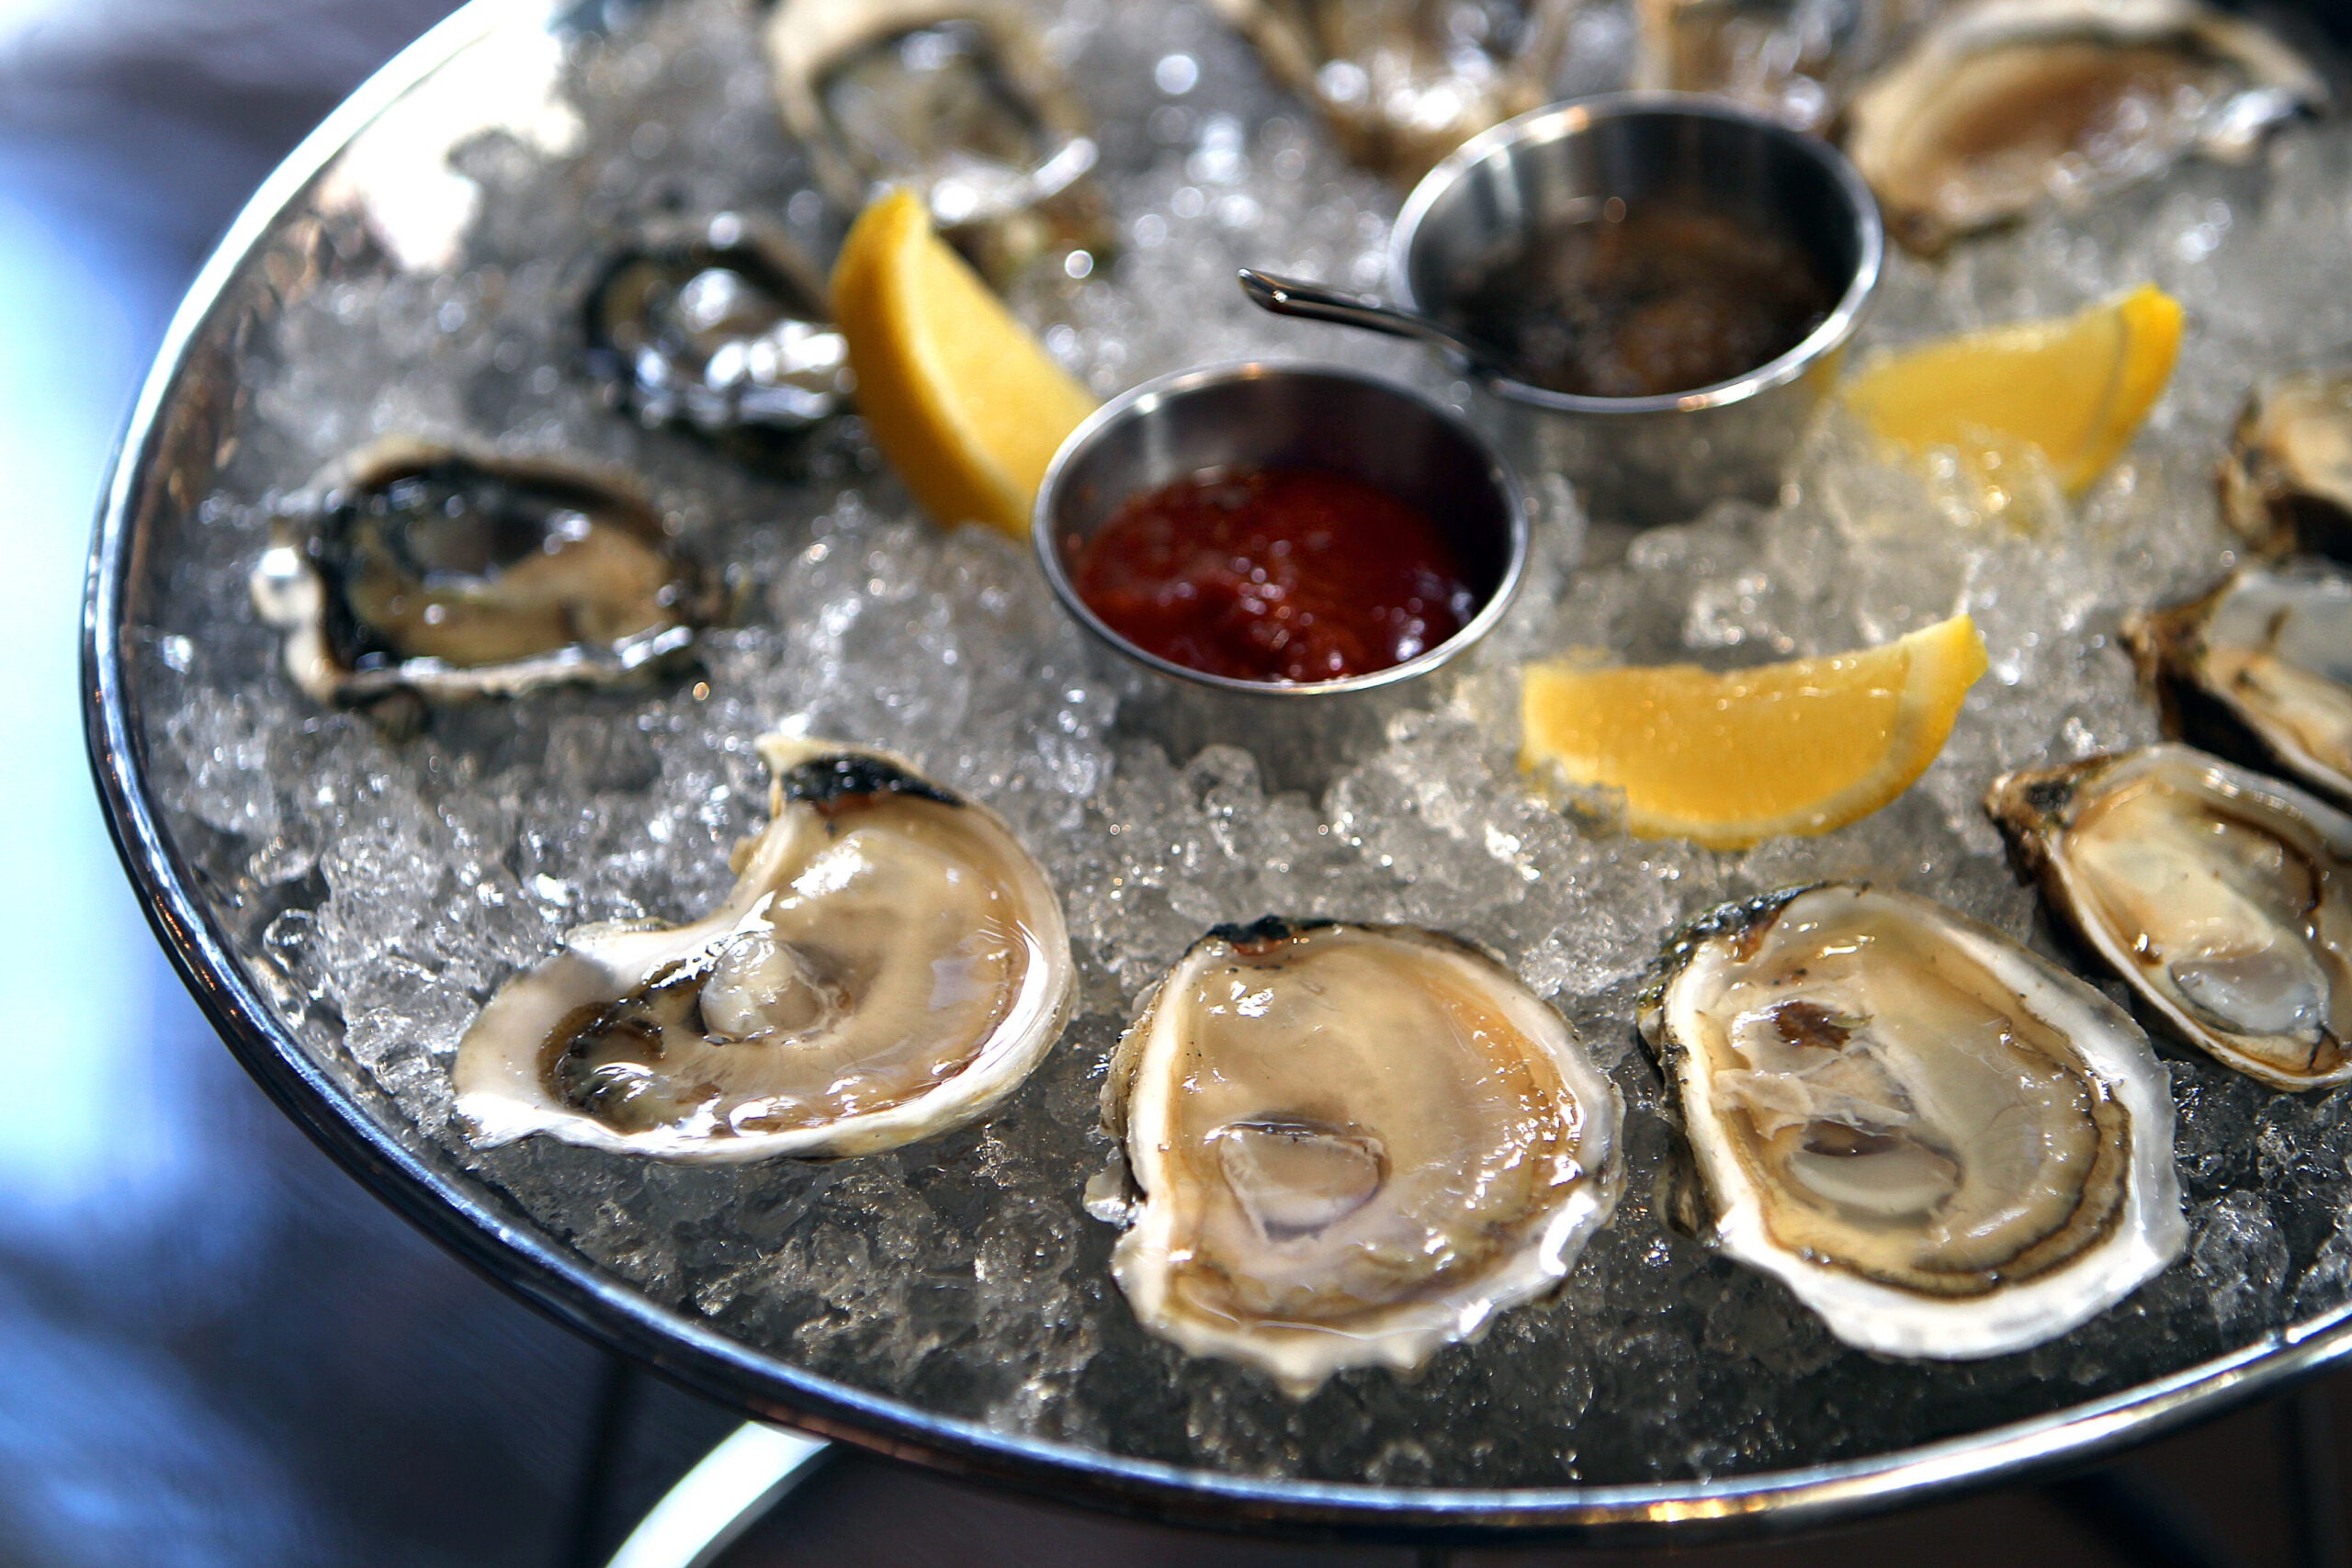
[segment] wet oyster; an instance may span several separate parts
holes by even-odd
[[[2051,768],[2011,773],[1995,783],[1984,804],[2049,899],[2096,953],[2188,1040],[2219,1060],[2276,1088],[2305,1090],[2352,1079],[2352,820],[2301,793],[2180,745],[2162,745]]]
[[[1476,1337],[1492,1314],[1551,1290],[1613,1209],[1619,1193],[1621,1100],[1557,1016],[1490,958],[1451,938],[1419,930],[1270,919],[1212,931],[1163,979],[1122,1043],[1104,1093],[1105,1119],[1124,1143],[1142,1201],[1114,1255],[1113,1269],[1142,1324],[1192,1353],[1249,1361],[1301,1396],[1343,1366],[1417,1367],[1445,1342]]]
[[[2095,990],[2003,937],[1927,899],[1851,885],[1820,885],[1719,909],[1685,931],[1669,949],[1662,979],[1642,1004],[1641,1027],[1668,1080],[1696,1170],[1691,1192],[1724,1251],[1782,1281],[1846,1343],[1883,1354],[1950,1360],[2019,1350],[2062,1334],[2119,1301],[2178,1255],[2186,1231],[2171,1156],[2173,1111],[2168,1078],[2136,1024]]]
[[[1894,231],[1914,248],[1933,252],[1959,234],[2021,216],[2049,197],[2107,188],[2154,173],[2190,151],[2233,162],[2249,154],[2270,127],[2327,99],[2325,85],[2309,63],[2265,30],[2191,0],[1981,0],[1933,25],[1900,60],[1859,92],[1849,110],[1846,150],[1879,195]]]
[[[286,633],[285,667],[303,691],[319,700],[358,704],[404,690],[439,700],[512,694],[558,681],[610,681],[642,672],[690,649],[696,629],[715,620],[724,602],[718,579],[678,551],[658,513],[628,479],[542,461],[472,456],[423,443],[395,438],[333,467],[307,493],[315,500],[287,513],[252,577],[252,592],[262,618]]]
[[[2224,515],[2257,549],[2267,555],[2285,555],[2301,549],[2352,561],[2352,371],[2305,371],[2276,378],[2256,388],[2236,426],[2232,449],[2218,470]]]
[[[458,1106],[487,1145],[541,1132],[584,1145],[694,1162],[854,1155],[899,1146],[976,1119],[1020,1084],[1057,1037],[1075,975],[1059,905],[1041,869],[994,815],[931,784],[890,754],[773,735],[757,743],[775,777],[770,825],[737,848],[735,888],[714,913],[681,928],[619,922],[572,931],[558,954],[503,986],[462,1039],[455,1067]]]
[[[807,432],[847,406],[845,342],[829,321],[824,277],[786,238],[733,214],[723,214],[695,231],[648,237],[612,261],[588,294],[585,310],[591,365],[643,424],[681,426],[756,457],[797,450]]]
[[[819,182],[835,203],[854,212],[886,184],[909,184],[922,193],[938,230],[984,275],[1001,286],[1040,254],[1107,256],[1112,234],[1106,196],[1090,174],[1100,156],[1084,107],[1051,64],[1026,17],[1000,0],[773,0],[763,33],[781,113],[788,131],[807,148]]]
[[[1470,136],[1546,101],[1551,75],[1566,45],[1575,0],[1211,0],[1213,6],[1252,42],[1277,80],[1315,105],[1351,158],[1402,182],[1413,181]]]
[[[2342,804],[2352,803],[2352,571],[2308,559],[2276,567],[2244,567],[2199,600],[2132,617],[2122,631],[2160,704],[2167,734],[2293,778]]]

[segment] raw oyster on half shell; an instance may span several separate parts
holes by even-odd
[[[1113,1269],[1141,1323],[1192,1354],[1245,1360],[1302,1396],[1338,1369],[1373,1363],[1410,1370],[1448,1342],[1477,1337],[1493,1314],[1552,1290],[1613,1210],[1621,1189],[1621,1100],[1558,1016],[1491,958],[1455,939],[1416,929],[1270,919],[1212,931],[1161,981],[1120,1046],[1104,1093],[1105,1120],[1123,1144],[1141,1201],[1114,1254]]]
[[[1780,1280],[1846,1343],[1886,1355],[1957,1360],[2018,1351],[2061,1335],[2120,1300],[2178,1255],[2187,1233],[2172,1157],[2173,1107],[2168,1077],[2136,1023],[2097,991],[1997,933],[1923,897],[1833,883],[1778,893],[1706,915],[1676,938],[1639,1019],[1679,1114],[1694,1169],[1688,1195],[1724,1252]]]
[[[2295,372],[2268,379],[2255,389],[2234,429],[2232,449],[2220,465],[2219,482],[2224,513],[2233,525],[2266,556],[2283,556],[2301,550],[2352,561],[2352,370]]]
[[[1897,62],[1858,92],[1849,112],[1846,151],[1878,194],[1894,231],[1915,248],[1933,252],[1959,234],[2020,217],[2047,198],[2105,189],[2153,174],[2190,152],[2231,162],[2248,157],[2270,128],[2328,99],[2324,79],[2300,55],[2263,28],[2192,0],[1980,0],[1932,25]]]
[[[773,0],[763,28],[780,113],[788,132],[807,149],[817,181],[833,203],[854,213],[888,185],[908,185],[922,195],[941,234],[999,287],[1040,255],[1084,252],[1098,260],[1110,253],[1113,231],[1106,196],[1091,175],[1100,154],[1085,107],[1047,57],[1035,28],[1018,8],[1001,0]]]
[[[460,1042],[455,1071],[458,1107],[486,1145],[537,1133],[603,1149],[696,1162],[862,1154],[908,1144],[975,1120],[1019,1085],[1058,1037],[1075,972],[1059,904],[1042,870],[995,815],[924,780],[900,759],[877,751],[772,735],[757,744],[774,775],[771,823],[736,850],[736,886],[715,912],[682,928],[627,922],[575,929],[556,955],[505,984]]]
[[[731,212],[692,229],[648,234],[613,258],[588,293],[584,314],[591,366],[640,423],[681,427],[752,457],[797,449],[809,431],[847,407],[846,343],[829,320],[825,276],[785,235]]]
[[[660,515],[630,479],[538,460],[477,456],[395,437],[334,466],[279,522],[250,582],[260,616],[285,634],[284,666],[305,693],[322,702],[365,703],[403,690],[438,700],[510,694],[561,681],[611,682],[643,673],[682,655],[725,605],[719,579],[679,550]]]
[[[2298,791],[2183,746],[2169,744],[2002,776],[1984,803],[2048,899],[2098,956],[2188,1040],[2224,1064],[2278,1089],[2314,1089],[2352,1079],[2352,818]]]
[[[2352,570],[2305,558],[2273,567],[2245,566],[2196,601],[2133,616],[2121,630],[2159,703],[2166,733],[2263,769],[2285,774],[2342,805],[2352,805]]]
[[[1212,6],[1252,43],[1277,81],[1314,104],[1351,158],[1401,182],[1414,181],[1469,137],[1547,101],[1549,81],[1565,48],[1576,0],[1211,0]]]

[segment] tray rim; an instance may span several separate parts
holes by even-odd
[[[588,1340],[752,1416],[948,1474],[1007,1485],[1033,1495],[1177,1525],[1310,1536],[1432,1542],[1561,1538],[1600,1543],[1690,1542],[1820,1529],[2085,1464],[2279,1391],[2352,1355],[2352,1303],[2150,1382],[2023,1421],[1866,1458],[1735,1475],[1648,1483],[1481,1489],[1320,1482],[1198,1469],[1021,1436],[814,1375],[662,1306],[466,1188],[380,1126],[280,1024],[194,889],[194,878],[159,820],[130,712],[125,653],[131,571],[143,539],[133,526],[173,400],[196,347],[251,255],[342,150],[392,103],[461,52],[503,28],[564,28],[577,0],[469,0],[345,98],[262,183],[205,261],[174,315],[108,461],[85,582],[80,681],[86,752],[108,831],[155,935],[202,1012],[260,1089],[351,1177],[477,1273]]]

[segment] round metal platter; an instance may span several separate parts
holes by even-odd
[[[455,132],[398,162],[355,166],[354,141],[426,85],[442,85],[441,110],[529,77],[551,44],[585,26],[575,15],[478,0],[396,60],[331,118],[264,186],[209,262],[180,310],[130,420],[104,502],[87,585],[85,674],[90,754],[114,835],[162,941],[223,1037],[266,1091],[353,1174],[442,1243],[534,1304],[617,1350],[747,1412],[923,1465],[1137,1514],[1232,1527],[1465,1538],[1538,1532],[1611,1540],[1787,1530],[1894,1507],[2095,1456],[2276,1389],[2352,1349],[2352,1308],[2335,1307],[2155,1379],[2007,1422],[1891,1451],[1649,1482],[1470,1488],[1325,1480],[1169,1463],[1100,1445],[1046,1439],[821,1375],[644,1289],[533,1219],[511,1194],[402,1115],[391,1098],[347,1060],[308,1042],[223,910],[227,892],[159,800],[153,776],[155,607],[160,596],[207,591],[178,570],[215,475],[232,460],[249,414],[247,361],[285,299],[315,287],[333,265],[318,215],[360,183],[435,173]],[[662,7],[596,7],[596,26],[626,30]],[[305,244],[318,256],[315,273],[303,276]]]

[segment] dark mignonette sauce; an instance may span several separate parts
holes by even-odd
[[[1836,301],[1805,253],[1786,239],[1725,217],[1664,201],[1633,206],[1611,197],[1596,220],[1550,228],[1530,243],[1484,266],[1458,294],[1450,318],[1510,355],[1515,378],[1555,391],[1597,397],[1629,398],[1688,392],[1746,375],[1794,348],[1826,317]]]
[[[1130,498],[1079,550],[1072,572],[1077,593],[1111,629],[1146,651],[1200,672],[1265,682],[1318,682],[1377,671],[1414,659],[1453,637],[1477,608],[1455,550],[1428,515],[1381,490],[1341,475],[1314,469],[1248,467],[1193,476]]]

